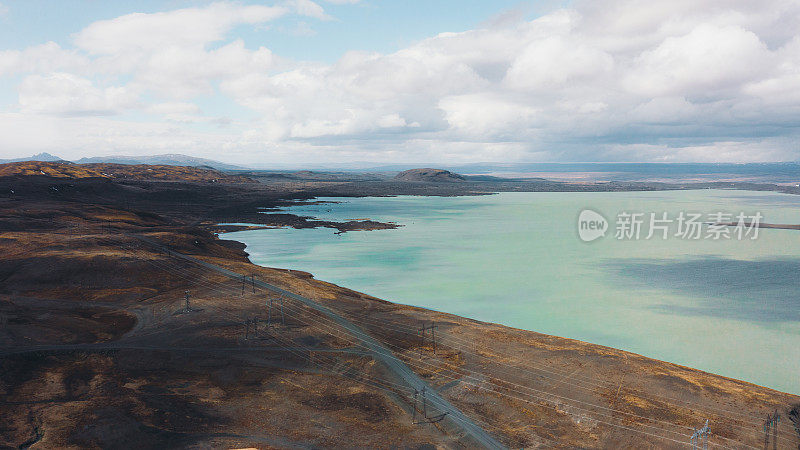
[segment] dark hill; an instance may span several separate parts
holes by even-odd
[[[423,168],[418,169],[412,169],[401,172],[396,175],[394,179],[401,181],[424,182],[462,182],[466,179],[461,175],[443,169]]]

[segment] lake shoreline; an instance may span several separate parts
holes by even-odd
[[[539,405],[553,404],[557,412],[597,426],[609,418],[602,418],[601,422],[591,421],[592,413],[584,409],[586,404],[608,402],[605,407],[620,411],[615,417],[631,420],[626,426],[647,430],[647,422],[636,417],[650,417],[657,421],[682,417],[685,424],[692,424],[694,416],[710,417],[713,429],[724,442],[728,439],[757,445],[760,441],[757,428],[716,409],[718,405],[726,405],[723,411],[734,410],[756,417],[776,408],[784,414],[800,408],[800,396],[729,377],[611,347],[470,318],[442,311],[387,301],[316,278],[312,273],[302,270],[276,269],[249,262],[268,270],[275,270],[361,299],[357,304],[322,299],[323,304],[336,309],[373,336],[383,341],[398,342],[397,330],[407,329],[410,337],[417,323],[436,323],[443,340],[439,344],[438,353],[449,369],[461,374],[461,378],[424,369],[422,373],[443,390],[454,404],[489,423],[496,423],[484,416],[486,411],[473,410],[472,401],[463,397],[465,389],[491,393],[493,389],[510,390],[495,398],[491,415],[510,418],[508,408],[531,407],[529,398]],[[413,366],[420,356],[432,359],[436,353],[429,341],[422,349],[410,350],[401,345],[391,347],[400,358]],[[611,433],[600,438],[603,443],[612,441],[621,446],[641,445],[642,438],[617,441],[611,426]],[[580,434],[559,436],[559,443],[586,444]],[[681,448],[656,438],[653,444],[661,448]],[[473,372],[483,374],[479,383]],[[510,435],[522,436],[509,429]]]
[[[0,377],[6,402],[0,412],[7,426],[2,437],[16,446],[29,440],[33,429],[46,430],[39,445],[57,448],[76,444],[75,430],[106,443],[106,428],[87,428],[75,418],[98,411],[119,419],[114,430],[158,448],[183,443],[227,448],[263,445],[251,436],[289,437],[292,443],[333,447],[343,436],[326,434],[311,424],[320,417],[367,447],[388,447],[392,445],[466,447],[471,443],[444,428],[414,426],[414,396],[346,336],[312,312],[288,301],[286,322],[272,325],[270,337],[246,338],[245,318],[258,318],[260,333],[266,328],[265,293],[176,257],[177,252],[310,298],[348,318],[387,347],[441,395],[511,448],[551,445],[586,448],[633,447],[683,448],[689,440],[686,431],[710,418],[714,443],[760,445],[760,417],[777,408],[785,418],[800,404],[799,396],[601,346],[390,302],[319,280],[304,271],[266,268],[253,263],[240,242],[218,238],[205,224],[218,217],[233,218],[236,211],[310,196],[307,191],[277,192],[259,185],[225,185],[24,177],[0,179],[0,191],[15,194],[0,198],[0,256],[4,277],[0,314],[9,319],[0,336],[6,355]],[[436,341],[418,332],[420,326],[436,324]],[[138,236],[158,243],[170,251],[144,244]],[[253,410],[254,402],[269,405],[269,410]],[[781,439],[796,440],[787,426]],[[156,423],[158,434],[141,432]],[[341,236],[382,236],[377,232]],[[52,302],[59,304],[59,314],[52,314]]]
[[[320,263],[309,264],[311,265],[303,264],[303,260],[299,260],[294,263],[288,263],[289,259],[285,255],[277,260],[267,264],[280,267],[291,267],[298,270],[314,273],[322,277],[322,279],[334,281],[339,284],[360,290],[368,289],[369,292],[379,297],[390,298],[403,304],[407,304],[430,308],[431,307],[438,310],[463,315],[480,320],[503,324],[507,326],[518,327],[530,330],[542,331],[542,328],[538,326],[522,325],[517,322],[510,323],[507,321],[482,314],[477,315],[466,312],[467,310],[460,306],[456,309],[449,308],[440,304],[432,298],[428,301],[407,301],[404,295],[396,294],[387,294],[387,292],[394,292],[395,290],[392,283],[377,290],[368,288],[371,278],[366,279],[354,284],[347,281],[349,276],[345,273],[336,276],[336,269],[333,267],[327,269],[320,274],[315,268]],[[325,237],[330,235],[323,232],[307,236],[317,236],[311,237],[301,238],[297,245],[303,246],[307,239],[312,239],[313,242],[318,242],[324,246],[326,241],[330,243],[331,250],[338,249],[335,253],[321,255],[321,261],[327,260],[331,258],[337,259],[342,258],[346,259],[352,257],[358,259],[358,247],[355,247],[357,253],[350,255],[347,251],[347,245],[364,245],[362,244],[349,244],[338,239],[332,240],[332,237]],[[577,334],[569,333],[562,331],[556,331],[555,335],[568,336],[590,342],[596,342],[600,344],[617,348],[621,348],[641,354],[654,356],[654,352],[648,352],[640,347],[633,347],[613,343],[609,343],[608,339],[601,339],[591,338],[595,332],[591,329]],[[329,212],[318,217],[322,217],[326,220],[334,221],[338,220],[342,217],[352,217],[358,214],[364,214],[364,217],[369,217],[369,213],[364,213],[364,210],[358,208],[352,213],[347,210],[343,210],[341,214],[331,216]],[[387,205],[394,204],[393,199],[398,201],[394,203],[402,203],[407,200],[413,203],[416,202],[415,197],[408,197],[403,196],[392,198],[374,198],[389,208],[387,211],[391,211],[395,208]],[[402,213],[405,220],[398,219],[390,213],[385,216],[378,217],[379,220],[393,220],[403,224],[410,224],[415,214],[409,210]],[[693,366],[693,363],[689,363],[686,359],[680,359],[665,357],[664,354],[656,352],[655,354],[660,359],[688,366]],[[355,235],[352,238],[345,241],[361,242],[365,239],[369,242],[379,242],[386,241],[389,235],[385,238],[377,235],[373,237],[362,239]],[[280,241],[293,242],[293,229],[287,229],[280,233]],[[474,239],[478,239],[482,232],[477,231],[474,225],[469,225],[473,222],[467,222],[462,225],[467,229],[473,229],[469,233]],[[717,373],[722,373],[737,378],[742,378],[742,374],[734,374],[705,366],[701,369]],[[314,214],[312,207],[307,208],[303,208],[303,205],[294,205],[300,208],[300,212],[294,211],[303,216],[310,216]],[[371,266],[367,267],[365,266],[361,272],[372,273],[378,270],[376,273],[384,273],[388,269],[380,269]],[[248,247],[248,251],[252,253],[254,249],[256,253],[254,261],[257,262],[266,255],[258,256],[258,247]],[[434,200],[436,203],[430,204],[432,208],[436,209],[441,202],[451,202],[451,200]],[[351,200],[357,204],[362,204],[369,198],[352,198]],[[359,264],[365,264],[363,263],[353,262],[355,270],[353,276],[360,279],[360,276],[357,276]],[[389,251],[383,257],[392,258],[391,249],[382,249],[381,252]],[[426,196],[419,196],[419,200],[423,202],[419,205],[428,205],[425,200]],[[455,215],[452,223],[458,223],[462,221]],[[228,235],[222,235],[227,239],[241,239]],[[554,328],[548,328],[546,332],[553,335]],[[570,216],[565,219],[571,225],[573,219]],[[334,200],[346,201],[348,199],[334,198],[329,199]],[[623,193],[614,194],[615,198],[619,198]],[[596,247],[586,247],[584,243],[580,248],[586,248],[591,249]],[[450,258],[446,252],[442,256],[446,259]],[[494,202],[493,197],[486,197],[490,202]],[[247,244],[251,245],[250,239],[244,239]],[[748,378],[744,378],[754,383],[758,382]],[[235,229],[229,231],[238,231],[245,228]],[[719,191],[723,195],[729,191]],[[460,206],[455,209],[461,209],[467,206]],[[425,246],[424,242],[420,242],[419,245]],[[487,229],[486,232],[491,234],[491,230]],[[376,279],[371,282],[376,282],[382,284]],[[289,208],[288,212],[292,212],[293,208]],[[283,254],[283,250],[275,249]],[[768,223],[764,228],[771,227]],[[519,198],[515,193],[513,198]],[[401,267],[396,270],[406,270]],[[301,234],[297,236],[306,236],[306,234]],[[577,243],[577,236],[573,238]],[[653,197],[659,194],[652,193]],[[555,194],[541,194],[544,195],[557,195]],[[550,229],[551,225],[544,228]],[[391,238],[390,241],[394,239],[401,239],[399,238]],[[700,194],[706,194],[703,190]],[[676,194],[675,195],[681,196],[684,194]],[[457,204],[464,204],[463,201]],[[323,200],[328,200],[328,198],[323,198]],[[387,271],[386,276],[390,276]],[[472,275],[473,280],[476,275]],[[645,196],[651,195],[644,193]],[[341,207],[344,205],[335,205]],[[486,283],[491,284],[488,280]],[[563,224],[559,226],[563,228]],[[255,255],[251,255],[251,259]],[[399,257],[404,259],[404,256]]]

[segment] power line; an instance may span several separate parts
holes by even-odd
[[[530,373],[525,366],[514,365],[488,358],[485,354],[472,351],[452,344],[451,338],[457,342],[462,341],[457,338],[447,335],[441,340],[448,342],[455,348],[480,358],[487,359],[491,364],[520,370]],[[408,333],[410,328],[401,324],[387,321],[376,317],[371,320],[362,316],[358,319],[363,322],[372,323],[382,328],[387,328]],[[546,375],[536,374],[541,377],[552,379],[557,382],[563,377],[572,375],[551,370],[543,369],[533,365],[534,370],[543,371],[560,377],[556,379]],[[691,405],[699,405],[695,402],[677,399],[667,396],[655,396],[641,395],[642,398],[661,398]],[[737,415],[736,412],[721,408],[717,408],[703,404],[702,408],[712,411],[715,411]],[[734,423],[730,423],[731,426],[744,430],[748,430],[756,434],[758,430]],[[738,419],[755,426],[749,419],[750,415],[738,413],[739,416],[749,418],[747,419]],[[591,388],[583,386],[579,383],[574,383],[573,386],[580,389],[591,390]],[[783,439],[793,439],[786,433],[780,433]],[[486,351],[492,351],[492,349],[484,346],[477,346]],[[597,383],[592,383],[593,386],[601,387],[603,386]],[[510,372],[497,369],[498,371],[509,374]],[[375,321],[381,322],[381,324],[376,324]],[[415,333],[419,334],[418,329]],[[642,391],[633,389],[638,392]]]
[[[636,431],[635,429],[634,431]],[[502,381],[502,380],[501,379],[501,381]]]
[[[454,348],[487,360],[493,364],[523,371],[530,373],[529,369],[545,372],[557,377],[553,378],[547,375],[537,374],[535,375],[545,378],[553,379],[555,381],[560,379],[565,376],[570,376],[574,375],[565,372],[561,372],[553,368],[546,369],[529,362],[524,365],[510,364],[494,359],[490,359],[485,354],[476,352],[460,346],[456,343],[464,343],[470,347],[474,346],[485,351],[493,351],[493,349],[485,346],[476,346],[474,342],[464,340],[452,335],[446,335],[439,340],[449,344]],[[581,382],[573,382],[573,385],[581,389],[592,390],[596,387],[610,386],[612,382],[603,380],[597,380],[579,375],[576,377],[586,379],[589,386],[583,386]],[[722,408],[717,408],[703,404],[702,408],[727,414],[737,415],[743,418],[742,420],[753,425],[757,425],[752,421],[752,416],[747,414]],[[363,316],[358,320],[375,323],[375,321],[381,322],[390,326],[394,326],[396,330],[401,331],[409,332],[410,327],[397,323],[374,317],[370,320]],[[700,406],[695,402],[679,399],[664,395],[641,395],[642,398],[658,398],[693,405]],[[642,392],[639,389],[633,389],[638,392]],[[381,324],[380,327],[387,327]]]
[[[330,320],[323,317],[321,318],[324,320],[328,320],[328,321]],[[634,430],[632,431],[636,431],[638,430]],[[628,427],[623,427],[626,428]],[[648,434],[647,432],[646,434]],[[434,334],[434,336],[435,336],[435,335]],[[501,379],[501,381],[502,381],[502,380]],[[595,406],[596,406],[596,405],[595,404]],[[663,437],[662,436],[662,438],[663,438]]]
[[[644,432],[627,427],[621,427],[629,430],[638,432],[657,437],[664,439],[672,440],[674,439],[667,438],[663,436],[654,435],[650,433]],[[604,422],[599,420],[597,421],[603,423],[607,423],[610,425],[615,426],[619,426],[612,423]],[[421,368],[421,365],[416,367]],[[329,320],[324,318],[323,318],[323,320]],[[426,365],[427,363],[422,362]],[[513,397],[515,396],[511,396],[509,397]],[[526,401],[528,400],[524,400],[522,401]],[[580,403],[584,403],[586,402],[582,402]],[[577,409],[581,409],[583,408],[579,408]],[[502,393],[499,394],[503,395]],[[502,381],[504,380],[499,380]],[[504,394],[507,395],[509,394]],[[596,406],[598,405],[593,405]],[[648,425],[643,425],[646,426]],[[677,442],[679,441],[674,441]]]

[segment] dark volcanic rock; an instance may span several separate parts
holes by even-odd
[[[412,169],[401,172],[395,176],[396,180],[404,181],[423,182],[460,182],[465,181],[464,177],[458,174],[443,169],[423,168],[418,169]]]

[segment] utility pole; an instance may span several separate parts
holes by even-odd
[[[431,330],[433,345],[433,349],[435,355],[436,353],[436,342],[435,331],[437,327],[437,326],[434,321],[433,323],[432,321]]]
[[[416,412],[418,391],[415,388],[413,397],[412,418],[412,424],[416,422]]]
[[[777,435],[778,425],[780,421],[780,416],[777,410],[778,409],[776,409],[773,416],[772,415],[772,420],[773,442],[773,450],[777,450]]]
[[[706,419],[705,425],[704,426],[701,430],[701,431],[703,438],[703,450],[708,450],[708,441],[710,433],[709,423],[709,419]]]
[[[772,436],[773,450],[777,450],[777,432],[778,424],[780,421],[780,415],[776,409],[774,414],[767,414],[767,417],[764,423],[764,430],[765,434],[764,449],[768,450],[770,438],[769,434],[771,428],[772,431]]]
[[[419,330],[421,334],[422,338],[422,347],[425,343],[426,331],[430,329],[434,355],[436,353],[437,345],[436,347],[435,329],[439,327],[433,322],[429,325],[426,326],[423,321],[423,326]]]
[[[249,339],[250,329],[250,319],[248,318],[246,318],[245,323],[245,341]]]
[[[186,312],[189,312],[191,310],[190,305],[190,295],[188,290],[186,290],[185,293],[185,308]]]
[[[271,312],[273,303],[273,299],[272,298],[268,298],[267,302],[268,312],[268,328],[271,328]]]
[[[764,450],[768,450],[769,444],[769,431],[771,423],[771,418],[770,414],[767,414],[767,417],[765,421],[763,426],[764,428]]]
[[[418,391],[415,389],[413,400],[414,398],[412,421],[413,424],[436,423],[442,421],[448,413],[446,412],[433,417],[429,417],[427,413],[427,405],[426,386],[423,386],[422,391],[422,417],[419,421],[415,421],[416,415],[416,411],[417,399]]]
[[[424,385],[422,390],[423,404],[423,418],[424,416],[427,420],[426,395],[426,388]]]

